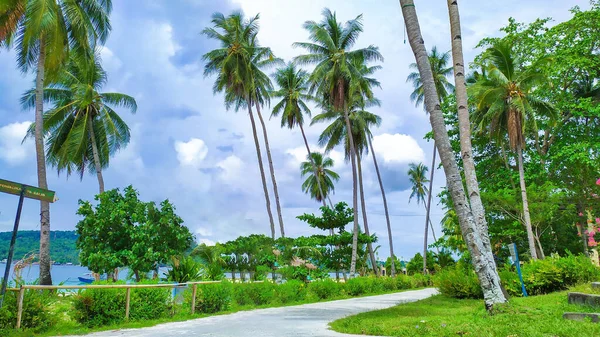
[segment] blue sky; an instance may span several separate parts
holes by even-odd
[[[106,188],[124,187],[131,184],[140,191],[142,199],[156,201],[170,199],[199,242],[221,242],[252,233],[269,234],[269,226],[248,115],[225,110],[222,96],[212,94],[212,79],[203,77],[201,55],[217,45],[201,35],[200,31],[209,24],[211,13],[241,9],[249,15],[261,14],[260,43],[272,48],[277,56],[289,60],[303,51],[290,47],[293,42],[306,41],[308,37],[301,24],[307,20],[320,20],[320,11],[326,6],[338,12],[338,18],[345,21],[363,13],[364,31],[356,46],[378,45],[385,59],[377,77],[383,85],[376,95],[383,101],[382,107],[371,110],[383,118],[382,126],[375,131],[375,146],[388,195],[396,254],[408,258],[421,249],[425,207],[408,201],[410,187],[406,175],[409,162],[431,162],[432,144],[422,139],[430,127],[423,108],[415,108],[408,98],[413,88],[404,81],[409,73],[408,65],[414,61],[409,45],[403,43],[403,22],[398,1],[319,0],[309,1],[252,0],[211,1],[199,0],[148,0],[143,2],[115,1],[112,17],[113,32],[102,52],[103,64],[110,77],[104,92],[116,91],[134,96],[139,106],[137,114],[121,113],[133,131],[131,144],[114,157],[105,173]],[[36,185],[34,141],[21,142],[29,124],[33,119],[33,111],[21,111],[18,104],[20,95],[33,85],[33,74],[22,74],[16,69],[14,52],[2,50],[0,54],[0,178]],[[498,29],[506,24],[509,17],[528,22],[540,17],[553,17],[558,23],[571,17],[568,9],[576,5],[587,7],[587,0],[507,0],[502,6],[490,1],[462,0],[461,7],[464,46],[467,63],[479,52],[473,48],[481,38],[499,34]],[[279,120],[272,118],[267,125],[288,237],[317,233],[294,217],[305,212],[316,212],[319,205],[301,192],[301,180],[298,167],[305,154],[300,132],[280,128]],[[51,207],[51,227],[56,230],[73,230],[79,218],[76,214],[78,199],[91,200],[98,189],[95,176],[59,176],[49,167],[49,185],[61,199]],[[416,4],[427,48],[437,45],[439,50],[450,50],[446,1],[416,0]],[[380,256],[387,256],[389,251],[381,200],[371,157],[364,159],[365,189],[371,231],[379,235]],[[340,152],[334,150],[330,155],[336,162],[335,170],[342,175],[333,200],[351,202],[351,173]],[[0,231],[11,230],[18,198],[0,194]],[[21,229],[39,229],[39,204],[33,201],[26,201]],[[307,136],[314,149],[323,125],[307,127]],[[442,210],[435,205],[432,218],[438,234]],[[434,192],[439,192],[444,183],[443,173],[438,169]]]

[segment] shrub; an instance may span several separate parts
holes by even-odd
[[[391,277],[382,277],[378,280],[380,280],[381,286],[382,291],[393,291],[398,290],[398,285],[395,279]]]
[[[418,273],[411,276],[412,286],[411,288],[417,288],[428,287],[433,285],[433,283],[432,279],[430,275],[428,275],[418,274]]]
[[[324,279],[322,280],[315,281],[308,284],[308,291],[319,299],[327,299],[337,297],[341,295],[344,287],[342,284],[330,279]]]
[[[437,273],[433,279],[435,285],[439,290],[443,294],[450,297],[463,299],[464,298],[471,298],[476,299],[483,298],[483,294],[477,276],[473,270],[468,268],[453,267],[444,269]]]
[[[267,281],[262,282],[250,283],[234,284],[234,295],[236,302],[240,305],[246,305],[251,304],[258,305],[262,305],[270,303],[274,300],[275,296],[275,289],[276,285]]]
[[[413,283],[413,278],[407,275],[403,274],[400,274],[395,276],[394,280],[396,284],[396,288],[400,290],[407,289],[411,289],[415,287]]]
[[[305,283],[298,280],[290,280],[276,287],[276,296],[279,301],[284,304],[286,303],[297,302],[301,301],[305,299],[307,294],[307,287]]]
[[[202,268],[201,264],[195,261],[192,257],[188,256],[186,257],[172,257],[168,267],[170,267],[166,274],[166,280],[171,282],[184,283],[191,281],[194,281],[202,279]]]
[[[346,292],[351,296],[359,296],[369,292],[369,287],[368,278],[364,277],[356,277],[358,278],[353,278],[348,280],[346,283]]]
[[[33,331],[40,332],[46,330],[51,327],[56,323],[56,317],[50,313],[49,307],[55,299],[54,295],[48,291],[26,290],[24,294],[21,327],[24,329],[33,329]],[[0,335],[5,335],[3,331],[13,330],[16,326],[17,318],[17,304],[18,292],[8,291],[6,294],[2,309],[0,309]]]
[[[195,307],[197,312],[204,313],[215,313],[229,309],[232,299],[232,284],[227,281],[223,281],[219,283],[197,285],[197,290],[196,303]],[[189,300],[191,297],[191,290],[187,290],[185,298]]]
[[[80,291],[77,295],[73,297],[74,305],[74,317],[78,322],[90,327],[100,326],[122,322],[125,318],[125,313],[126,293],[125,289],[87,289]],[[100,282],[96,284],[114,284],[116,283]],[[123,282],[118,283],[123,284]]]
[[[132,288],[130,295],[130,320],[148,320],[161,318],[169,316],[172,308],[171,294],[172,290],[171,288]],[[146,282],[144,284],[154,284],[157,282]]]

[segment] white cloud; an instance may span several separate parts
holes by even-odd
[[[208,149],[204,141],[200,139],[196,138],[192,138],[187,142],[176,141],[175,145],[175,149],[177,153],[177,157],[179,161],[181,166],[191,166],[199,169],[201,163],[206,157],[208,153]]]
[[[222,170],[220,177],[227,182],[232,182],[237,179],[241,178],[242,170],[244,166],[244,162],[238,157],[234,155],[231,155],[226,158],[215,165]]]
[[[383,134],[375,136],[373,140],[373,146],[378,156],[382,158],[385,163],[395,163],[406,164],[414,162],[418,163],[424,161],[425,156],[423,150],[412,136],[404,134]]]
[[[217,243],[214,241],[209,239],[203,238],[202,238],[198,240],[199,244],[206,244],[208,246],[213,246]]]
[[[31,122],[27,121],[26,122],[9,124],[0,128],[0,159],[1,159],[12,165],[16,165],[20,164],[26,160],[32,148],[31,144],[34,142],[29,142],[22,144],[22,141],[26,134]]]
[[[103,67],[109,71],[116,71],[120,69],[122,65],[122,63],[120,59],[115,55],[114,54],[112,50],[105,46],[100,47],[100,55],[102,60],[103,66]]]
[[[195,233],[200,235],[201,236],[212,236],[213,233],[211,229],[204,227],[198,227],[197,229],[196,227]]]
[[[300,147],[291,148],[284,151],[290,159],[288,163],[291,167],[299,169],[299,165],[303,162],[307,160],[307,152],[305,146],[298,146]],[[334,168],[345,166],[344,161],[344,156],[342,152],[336,150],[332,150],[325,155],[334,160]],[[324,153],[324,149],[314,147],[315,151],[319,152]],[[313,151],[313,148],[310,149]]]

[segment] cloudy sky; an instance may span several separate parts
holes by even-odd
[[[247,114],[225,110],[222,96],[212,94],[212,79],[203,77],[201,56],[217,45],[200,34],[214,12],[228,13],[240,9],[250,16],[260,12],[260,43],[272,48],[277,56],[289,60],[303,51],[290,47],[294,41],[307,41],[308,33],[301,28],[305,20],[320,20],[321,9],[326,6],[337,12],[338,18],[344,21],[364,14],[364,31],[356,46],[378,45],[385,59],[377,76],[383,87],[376,93],[383,103],[381,108],[371,109],[383,118],[382,126],[375,131],[375,145],[388,195],[396,254],[409,258],[421,249],[424,218],[424,207],[408,200],[410,187],[406,174],[408,163],[422,161],[430,165],[432,145],[422,138],[430,128],[426,114],[409,101],[411,86],[405,82],[413,56],[408,44],[403,43],[403,22],[398,1],[320,0],[213,0],[148,0],[143,1],[114,1],[112,18],[113,31],[102,52],[103,64],[110,77],[104,92],[115,91],[135,96],[139,107],[136,115],[122,112],[132,131],[132,140],[128,147],[115,156],[104,176],[107,188],[123,187],[131,184],[139,190],[143,200],[161,201],[166,198],[171,200],[199,242],[224,241],[253,233],[269,234],[269,222],[266,214],[255,149]],[[15,67],[15,54],[2,50],[0,54],[0,178],[33,185],[37,183],[33,140],[20,143],[33,117],[33,111],[22,111],[18,104],[20,95],[33,85],[33,74],[22,75]],[[461,4],[464,46],[467,63],[479,52],[473,48],[481,38],[499,34],[498,29],[506,24],[509,17],[528,22],[540,17],[553,17],[558,23],[569,18],[569,8],[578,5],[589,7],[585,0],[506,0],[501,7],[493,1],[463,0]],[[301,192],[301,179],[298,166],[305,154],[300,132],[279,128],[279,121],[274,118],[267,125],[288,237],[316,233],[294,217],[305,212],[316,212],[319,205]],[[67,177],[49,169],[49,184],[61,200],[51,206],[51,225],[54,230],[73,230],[79,218],[76,214],[78,199],[92,199],[98,188],[95,176]],[[446,0],[415,0],[426,45],[449,51],[450,43]],[[365,190],[371,230],[379,235],[380,257],[388,256],[389,249],[380,193],[370,156],[364,159]],[[333,200],[351,202],[351,173],[340,152],[333,151],[330,155],[336,162],[335,170],[341,175]],[[0,231],[11,230],[18,198],[0,194]],[[31,200],[25,203],[21,229],[39,229],[39,205]],[[314,150],[322,125],[307,127],[308,138]],[[437,234],[442,210],[436,205],[432,212]],[[438,169],[434,192],[439,192],[444,183],[442,171]]]

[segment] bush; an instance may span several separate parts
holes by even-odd
[[[232,284],[228,281],[223,281],[219,283],[207,284],[202,284],[198,285],[197,290],[196,303],[195,307],[197,312],[204,313],[215,313],[229,309],[232,299]],[[186,299],[191,299],[191,295],[187,295],[192,293],[190,289],[186,293]]]
[[[318,299],[327,299],[337,297],[341,295],[344,287],[342,284],[330,279],[323,279],[325,280],[320,280],[312,282],[308,284],[308,291],[312,294]]]
[[[132,288],[130,295],[130,320],[149,320],[167,317],[170,315],[172,307],[171,295],[172,289],[170,288]],[[154,284],[157,282],[146,282],[142,284]]]
[[[395,279],[396,278],[388,277],[381,277],[380,279],[381,287],[381,291],[385,291],[387,292],[394,291],[398,290],[398,285]]]
[[[196,281],[202,279],[202,268],[201,264],[193,259],[192,257],[188,256],[187,257],[183,256],[184,257],[172,257],[168,267],[170,267],[166,274],[166,280],[171,282],[184,283],[191,281]]]
[[[348,295],[353,296],[359,296],[369,292],[369,289],[368,278],[364,277],[356,277],[358,278],[353,278],[348,280],[346,283],[346,291]]]
[[[262,305],[270,303],[274,300],[275,296],[275,291],[276,285],[267,281],[262,282],[250,283],[234,284],[234,296],[237,304],[242,305],[254,304],[255,305]]]
[[[483,294],[477,276],[473,270],[468,268],[452,267],[440,270],[433,279],[435,285],[443,295],[450,297],[462,299],[467,298],[478,299],[483,298]]]
[[[415,287],[413,283],[413,278],[407,275],[403,274],[400,274],[395,276],[394,280],[396,284],[396,287],[398,290],[411,289]]]
[[[277,286],[276,289],[276,297],[282,304],[302,301],[306,298],[307,292],[307,287],[305,283],[298,280],[290,280],[286,282]]]
[[[417,288],[428,287],[433,285],[432,276],[428,275],[418,274],[418,273],[411,276],[411,283],[413,285],[409,288]]]
[[[44,331],[53,326],[56,322],[56,317],[50,313],[49,307],[55,299],[54,295],[48,291],[26,290],[24,294],[21,327],[24,329],[32,329],[36,332]],[[2,331],[15,330],[17,319],[17,304],[18,292],[12,291],[7,291],[3,306],[0,310],[0,335],[5,335]]]

